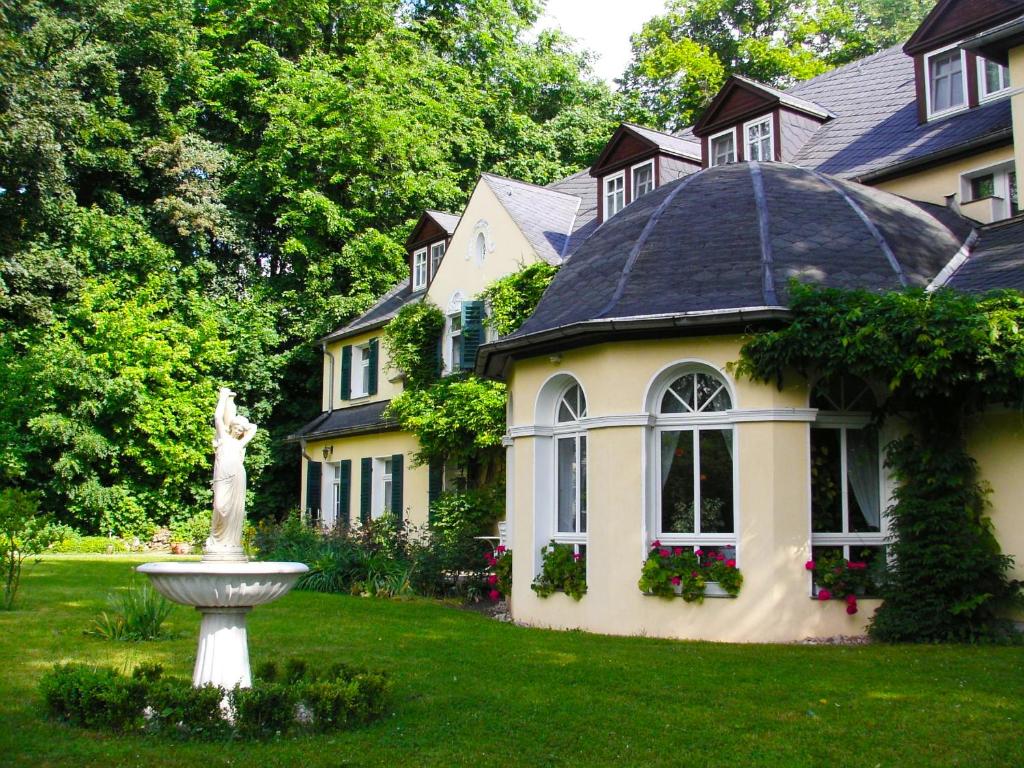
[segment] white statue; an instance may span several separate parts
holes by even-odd
[[[205,547],[205,554],[208,559],[245,559],[241,543],[245,512],[246,474],[244,467],[245,449],[257,431],[257,426],[243,416],[238,415],[234,401],[235,393],[226,388],[221,388],[215,415],[216,437],[213,442],[215,453],[213,480],[213,511],[210,534]]]

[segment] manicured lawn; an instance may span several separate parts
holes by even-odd
[[[421,766],[728,766],[1024,766],[1024,648],[736,646],[548,632],[501,624],[470,612],[423,601],[402,602],[296,593],[249,616],[252,662],[295,655],[314,660],[349,660],[392,671],[395,683],[393,714],[372,726],[336,735],[252,744],[170,742],[140,735],[114,736],[81,731],[43,720],[36,688],[38,676],[54,661],[70,660],[130,666],[144,660],[160,660],[171,673],[190,675],[199,616],[188,608],[176,608],[170,622],[175,639],[145,643],[113,643],[82,635],[110,590],[128,584],[136,557],[51,558],[31,570],[24,582],[20,610],[0,614],[0,765],[27,766]]]

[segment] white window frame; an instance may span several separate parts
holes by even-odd
[[[862,411],[838,411],[819,409],[814,422],[809,425],[811,429],[834,429],[840,431],[840,475],[843,480],[841,517],[843,532],[815,532],[813,517],[813,478],[811,474],[811,431],[808,432],[808,477],[807,482],[808,504],[808,526],[811,550],[818,547],[841,548],[843,558],[848,561],[853,559],[851,549],[870,547],[874,548],[887,547],[891,542],[888,515],[884,512],[892,499],[894,484],[886,469],[883,447],[894,435],[880,429],[877,434],[880,519],[879,532],[850,532],[847,473],[848,460],[847,433],[851,430],[863,429],[871,426],[870,412]],[[810,582],[810,595],[816,596],[818,589],[811,575]],[[887,550],[886,554],[891,560],[891,551]]]
[[[769,144],[769,159],[758,158],[758,162],[774,162],[776,154],[773,113],[747,122],[743,126],[744,148],[744,159],[750,161],[754,159],[751,150],[751,144],[749,132],[751,127],[760,126],[766,124],[768,128],[767,137]],[[762,136],[758,140],[758,145],[766,138]]]
[[[371,516],[371,520],[376,520],[384,516],[385,512],[395,512],[389,509],[391,492],[389,492],[393,481],[393,465],[388,472],[388,464],[392,462],[392,456],[374,458],[372,468]]]
[[[461,370],[462,317],[460,308],[459,312],[455,312],[448,315],[446,325],[445,350],[447,355],[448,373],[453,373]],[[457,338],[459,341],[459,347],[460,353],[457,358],[455,351],[455,342]]]
[[[428,281],[433,279],[437,272],[446,250],[446,242],[442,240],[431,244],[429,248],[428,271]]]
[[[737,162],[738,158],[738,145],[735,126],[708,137],[708,163],[709,167]],[[732,140],[732,153],[733,159],[724,163],[715,163],[716,157],[714,147],[715,140],[729,136]]]
[[[332,492],[331,507],[333,515],[333,525],[336,526],[340,525],[343,518],[342,510],[340,509],[341,503],[340,487],[341,473],[341,462],[336,462],[332,464],[333,469],[332,480]],[[345,522],[347,522],[348,509],[343,512],[346,517]]]
[[[1008,96],[1011,87],[1009,67],[993,62],[978,55],[977,60],[977,72],[979,101],[984,102],[993,101],[1003,97]],[[988,92],[987,88],[986,65],[990,63],[999,67],[1005,83],[1001,88],[995,91]]]
[[[369,373],[371,360],[370,355],[370,344],[368,342],[352,346],[352,361],[350,385],[350,399],[356,399],[368,396]]]
[[[423,290],[427,286],[428,272],[428,265],[427,248],[422,248],[414,251],[413,258],[413,291]]]
[[[969,108],[968,71],[966,52],[959,48],[960,43],[956,43],[924,55],[924,68],[926,113],[929,120],[959,113]],[[963,98],[963,103],[940,111],[935,111],[932,106],[932,91],[931,62],[934,58],[946,55],[958,48],[961,59],[961,71]]]
[[[589,444],[587,440],[587,431],[580,422],[587,417],[587,407],[586,394],[576,381],[565,386],[555,402],[554,425],[553,429],[554,447],[553,485],[554,497],[552,506],[553,516],[551,523],[552,539],[559,543],[573,545],[578,553],[580,546],[585,546],[587,542],[587,530],[582,530],[582,517],[589,511],[581,507],[581,498],[586,497],[589,504],[589,472],[585,470],[586,462],[580,460],[581,452],[581,445],[586,445],[587,456],[589,460]],[[574,517],[578,531],[573,532],[559,531],[558,507],[560,474],[558,465],[560,441],[574,440],[576,461],[574,477],[575,484]],[[576,420],[562,422],[558,421],[558,413],[566,396],[574,387],[579,387],[580,395],[583,404],[582,413],[576,414]],[[586,526],[589,527],[589,515]]]
[[[651,188],[643,194],[647,194],[655,190],[657,186],[655,173],[654,160],[651,159],[632,166],[630,170],[631,176],[631,202],[636,200],[643,195],[637,193],[636,176],[638,170],[645,167],[649,167],[651,175]]]
[[[960,175],[960,200],[965,204],[987,198],[974,198],[972,194],[972,180],[988,175],[994,176],[994,197],[1000,199],[995,211],[994,221],[1004,220],[1012,216],[1012,208],[1010,174],[1015,172],[1015,164],[1013,158],[1002,162],[968,171]]]
[[[606,221],[625,208],[627,204],[625,185],[625,170],[609,175],[602,178],[603,202],[603,217]],[[622,205],[616,211],[610,212],[609,204],[608,200],[610,196],[614,196],[621,193]],[[609,194],[608,187],[615,181],[621,182],[622,186],[620,191]]]
[[[669,547],[685,547],[695,550],[704,547],[731,548],[735,553],[734,559],[739,563],[741,554],[739,546],[740,510],[739,434],[736,429],[734,413],[737,407],[735,391],[729,378],[719,369],[701,361],[685,361],[671,366],[658,374],[646,400],[653,422],[647,441],[647,479],[646,486],[648,539],[645,543],[645,554],[654,539]],[[694,516],[694,533],[665,532],[661,530],[662,481],[661,474],[661,437],[664,432],[690,432],[695,443],[695,460],[694,475],[696,483],[700,473],[699,435],[700,431],[729,431],[732,439],[732,483],[733,533],[700,533],[699,514]],[[695,413],[671,414],[661,413],[661,403],[672,383],[684,376],[698,373],[713,376],[721,383],[730,401],[730,408],[722,411],[699,411]],[[695,492],[695,502],[699,501],[699,494]]]

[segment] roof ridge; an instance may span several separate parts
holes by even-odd
[[[487,172],[481,172],[481,178],[488,179],[493,179],[510,182],[542,191],[553,194],[561,195],[566,197],[570,197],[579,200],[578,196],[573,194],[517,179]]]

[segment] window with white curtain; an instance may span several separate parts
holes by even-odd
[[[819,381],[812,391],[810,404],[819,411],[811,430],[810,448],[812,549],[816,560],[823,554],[841,552],[843,559],[880,565],[884,562],[886,530],[883,512],[882,471],[879,435],[871,420],[871,413],[876,407],[876,399],[871,389],[864,381],[850,377]]]
[[[579,423],[587,414],[586,398],[579,384],[573,382],[563,393],[557,402],[555,424],[555,510],[554,541],[573,545],[580,554],[585,554],[587,527],[587,435]]]
[[[732,399],[724,380],[717,372],[701,367],[682,371],[663,388],[658,400],[652,452],[657,458],[652,497],[654,501],[653,536],[666,545],[679,545],[721,553],[732,560],[736,558],[735,502],[736,498],[735,449],[734,427],[731,420]]]

